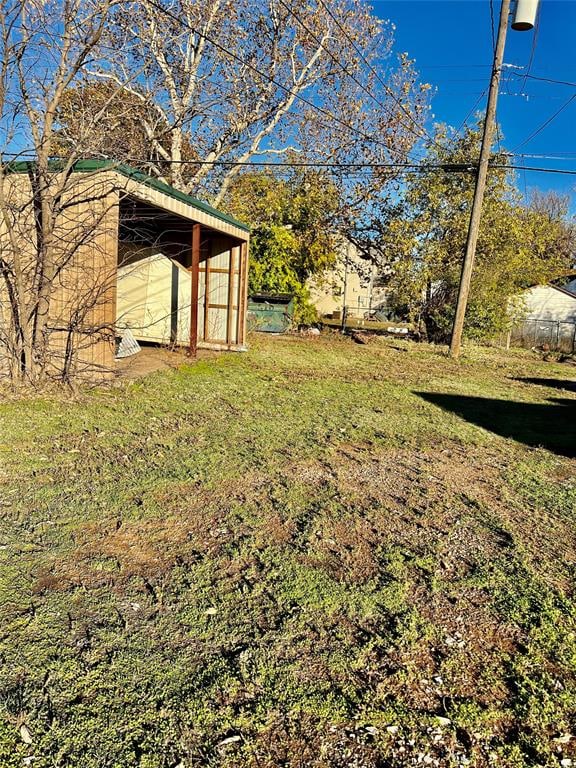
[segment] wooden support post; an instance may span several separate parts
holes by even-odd
[[[231,246],[229,253],[228,288],[228,297],[227,301],[228,305],[227,314],[227,332],[226,341],[228,345],[232,345],[232,323],[234,300],[234,294],[233,290],[234,284],[235,259],[238,248],[237,246]]]
[[[240,249],[240,255],[238,297],[238,345],[244,345],[246,337],[246,315],[247,305],[248,283],[248,242],[242,242]]]
[[[203,341],[210,341],[209,324],[210,294],[211,290],[210,281],[210,275],[212,271],[210,267],[210,264],[214,254],[214,242],[212,237],[209,244],[209,254],[205,262],[205,284],[203,315],[203,329],[204,327]]]
[[[244,260],[243,242],[239,245],[238,256],[237,280],[236,291],[236,302],[237,306],[236,325],[236,336],[237,344],[240,345],[243,343],[242,325],[242,304],[243,274],[244,268],[243,264]]]
[[[191,249],[192,253],[191,264],[191,295],[190,318],[190,341],[189,350],[191,357],[196,358],[197,354],[198,328],[198,309],[199,287],[200,238],[200,224],[192,224],[192,236]]]

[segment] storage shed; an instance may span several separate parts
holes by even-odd
[[[49,324],[51,356],[56,373],[64,364],[72,335],[76,340],[77,355],[74,364],[81,375],[108,374],[115,369],[115,350],[119,335],[128,327],[137,340],[186,346],[194,356],[197,349],[240,350],[245,347],[249,227],[207,204],[132,168],[107,161],[82,161],[75,164],[66,193],[70,199],[57,225],[58,236],[71,252],[53,285]],[[26,199],[27,175],[23,172],[12,174],[17,194]],[[91,311],[79,313],[79,304],[89,298]],[[29,257],[33,261],[35,251],[31,246]]]

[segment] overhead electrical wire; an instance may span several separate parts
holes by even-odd
[[[492,45],[493,51],[493,56],[495,56],[496,46],[495,26],[494,11],[493,0],[490,0],[489,5],[490,10],[491,28]]]
[[[379,163],[375,164],[341,163],[286,163],[251,161],[246,162],[232,161],[183,161],[178,162],[200,165],[243,166],[269,167],[277,169],[291,167],[310,167],[347,169],[364,169],[387,168],[406,171],[444,170],[451,172],[459,172],[468,171],[474,168],[474,164]],[[209,43],[308,106],[368,140],[386,147],[390,151],[388,145],[367,134],[265,73],[155,1],[149,0],[150,4],[162,13],[204,39]],[[421,133],[417,134],[402,122],[401,124],[420,138],[426,138],[440,148],[446,149],[428,134],[398,99],[347,33],[345,29],[323,0],[318,0],[334,21],[345,34],[363,60],[387,92]],[[546,159],[569,159],[571,153],[566,153],[566,158],[559,157],[555,155],[518,153],[515,150],[525,145],[549,125],[576,97],[574,93],[559,109],[512,151],[503,153],[509,156],[529,157]],[[530,74],[530,68],[533,62],[538,26],[534,38],[527,73],[510,72],[515,76],[523,79],[523,86],[527,79],[555,84],[565,85],[576,88],[576,82],[544,77]],[[576,170],[547,168],[522,165],[505,165],[491,164],[490,168],[505,168],[532,172],[569,175],[576,175]],[[486,93],[486,88],[474,104],[456,133],[457,135],[466,124],[470,116]],[[423,68],[457,68],[462,65],[423,65]],[[494,45],[493,8],[493,0],[489,0],[492,23],[492,36]],[[129,158],[132,162],[151,163],[156,161]],[[469,67],[487,67],[492,66],[487,64],[470,64]],[[3,153],[15,157],[23,157],[22,153]],[[285,7],[297,18],[295,14],[280,0]],[[342,69],[350,76],[349,72],[341,65]]]
[[[515,146],[512,152],[514,152],[521,147],[528,143],[546,128],[551,123],[555,120],[557,116],[567,108],[576,98],[576,93],[574,93],[566,102],[543,123],[526,138],[522,142]]]
[[[320,113],[337,122],[365,139],[380,145],[391,151],[389,146],[375,137],[365,133],[332,113],[276,80],[207,35],[154,0],[149,0],[150,4],[162,13],[204,39],[212,45],[281,89]],[[318,0],[322,6],[346,36],[366,65],[384,88],[386,92],[397,104],[404,113],[417,128],[419,133],[404,123],[400,123],[418,138],[424,137],[443,150],[448,149],[434,139],[418,122],[395,95],[350,36],[345,28],[323,0]],[[323,49],[338,63],[342,70],[350,77],[386,111],[386,107],[343,65],[336,58],[327,48]],[[280,0],[282,4],[310,35],[319,41],[318,37],[306,26],[298,16],[284,1]],[[486,93],[486,88],[476,101],[457,131],[456,135],[462,130],[474,109]],[[576,84],[528,75],[529,78],[576,86]],[[490,1],[492,40],[494,46],[494,25],[493,0]],[[239,165],[240,163],[220,161],[205,161],[211,165]],[[541,130],[569,104],[570,100],[542,126],[533,135]],[[354,164],[343,164],[339,167],[354,167]],[[491,65],[478,64],[470,66],[487,67]],[[199,161],[181,161],[198,164],[202,163]],[[151,160],[138,160],[137,162],[155,162]],[[454,65],[435,65],[439,67],[450,67]],[[365,167],[385,167],[381,164]],[[269,163],[271,167],[279,163]],[[521,146],[534,136],[530,136],[525,142]]]
[[[530,75],[531,68],[533,64],[538,37],[540,17],[540,4],[538,4],[534,28],[534,32],[532,37],[532,41],[530,54],[528,64],[525,72],[523,76],[523,81],[521,87],[522,92],[525,89],[527,80]]]
[[[576,88],[576,82],[544,77],[542,76],[531,75],[531,74],[526,75],[512,71],[511,74],[517,77],[521,78],[525,77],[528,79],[544,82],[569,86]]]
[[[458,136],[463,129],[467,124],[468,121],[486,94],[488,89],[486,87],[478,97],[460,125],[456,131],[455,135]]]
[[[527,173],[525,169],[523,172],[523,185],[524,199],[525,203],[528,203],[527,177]],[[521,162],[525,163],[525,159],[523,155],[521,155]]]
[[[576,169],[557,169],[519,165],[512,165],[493,165],[489,167],[504,168],[509,168],[512,170],[520,170],[532,172],[555,174],[564,175],[576,176]]]
[[[489,0],[490,16],[490,24],[492,43],[493,60],[495,63],[496,57],[496,39],[495,26],[494,5],[493,0]],[[498,152],[501,152],[501,138],[500,129],[497,118],[496,110],[495,108],[494,118],[494,122],[496,130],[496,135],[498,150]]]
[[[486,87],[481,92],[456,130],[454,135],[458,136],[467,125],[470,118],[487,93],[488,87]],[[496,46],[494,8],[493,5],[493,0],[490,0],[490,17],[491,25],[490,25],[492,41],[493,55],[494,55]],[[472,67],[493,68],[493,64],[471,64],[466,66]],[[465,65],[434,65],[438,68],[446,68],[459,67]],[[501,138],[498,125],[497,126],[497,138],[500,152]],[[468,79],[461,82],[471,82]],[[423,69],[427,66],[423,64]]]
[[[419,69],[456,69],[479,68],[490,68],[491,64],[468,63],[464,64],[435,64],[419,63]],[[376,60],[383,57],[375,57],[375,61]]]
[[[283,170],[293,168],[350,169],[354,171],[364,170],[387,169],[413,172],[440,171],[448,173],[472,173],[476,171],[478,165],[477,161],[458,163],[348,163],[292,161],[288,163],[281,163],[270,161],[234,161],[220,160],[212,161],[180,160],[179,164],[213,165],[255,167],[267,167],[272,169]],[[490,163],[489,167],[493,169],[508,170],[521,170],[531,172],[567,175],[576,176],[576,169],[562,169],[532,166],[523,164]],[[151,162],[146,159],[130,157],[124,158],[122,162],[127,161],[144,164]],[[4,156],[24,159],[26,153],[4,153]],[[34,158],[29,158],[27,162],[34,162]],[[115,161],[111,160],[112,166]],[[517,155],[522,157],[523,153]]]
[[[528,152],[516,153],[511,151],[509,152],[504,152],[503,155],[515,156],[519,156],[536,159],[543,159],[562,160],[564,161],[576,158],[576,152],[556,152],[555,154],[535,153],[526,153]]]

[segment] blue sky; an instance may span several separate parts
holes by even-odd
[[[524,69],[505,68],[501,84],[497,111],[505,148],[519,153],[563,156],[561,160],[516,157],[517,164],[576,169],[576,96],[556,118],[530,141],[524,143],[543,123],[565,104],[576,91],[576,0],[540,0],[539,18],[535,32],[516,32],[509,28],[504,62]],[[406,51],[416,62],[422,81],[430,83],[436,89],[432,104],[433,121],[448,123],[458,128],[470,112],[485,109],[486,99],[480,96],[488,86],[492,56],[490,0],[372,0],[375,14],[396,24],[396,51]],[[551,189],[572,194],[572,207],[576,205],[576,176],[562,176],[519,171],[517,179],[520,191],[537,186],[544,190]],[[570,86],[523,78],[526,73],[533,76],[568,81],[575,84]],[[500,1],[494,0],[494,26],[498,24]]]

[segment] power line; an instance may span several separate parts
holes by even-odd
[[[477,63],[453,64],[433,64],[419,63],[419,69],[457,69],[480,68],[491,68],[491,64],[482,63],[482,64]],[[376,57],[377,60],[379,57]]]
[[[279,169],[297,167],[342,168],[410,168],[417,169],[423,167],[433,167],[442,168],[446,166],[468,168],[471,163],[449,164],[393,162],[371,162],[364,163],[352,162],[348,163],[342,162],[316,161],[292,161],[284,162],[260,160],[239,161],[235,160],[211,160],[181,159],[165,161],[171,164],[223,166],[270,167]],[[2,153],[5,157],[19,158],[25,161],[34,162],[35,158],[32,150],[25,150],[18,153]],[[108,158],[100,158],[107,160],[112,164],[129,162],[136,163],[153,163],[149,158],[140,158],[128,156],[119,161]],[[67,157],[54,155],[51,159],[64,161]]]
[[[576,99],[576,93],[574,93],[566,102],[543,123],[534,131],[523,141],[514,148],[513,152],[528,143],[537,135],[543,130],[565,109]]]
[[[533,33],[530,55],[528,63],[524,77],[521,87],[522,92],[525,88],[527,79],[530,75],[531,68],[533,64],[535,53],[538,36],[539,29],[540,15],[540,10],[541,6],[538,4],[537,12],[535,22],[534,35]]]
[[[532,101],[536,99],[540,100],[544,99],[549,101],[554,100],[556,101],[561,100],[562,97],[557,95],[528,93],[522,90],[513,92],[507,91],[500,91],[500,96],[519,97],[524,99],[527,101]]]
[[[572,87],[576,87],[576,82],[562,80],[532,75],[530,74],[526,75],[515,72],[511,72],[514,76],[538,81],[556,84],[564,85]]]
[[[536,153],[529,153],[523,152],[519,153],[511,151],[504,151],[503,155],[512,157],[516,156],[524,158],[557,160],[564,161],[568,161],[576,158],[576,153],[572,152],[565,152],[567,153],[558,152],[554,154]]]
[[[496,46],[495,24],[494,15],[494,11],[493,0],[490,0],[489,4],[490,10],[491,27],[492,47],[492,51],[493,55],[495,54]]]
[[[360,163],[356,162],[301,161],[291,161],[285,162],[252,160],[248,161],[220,160],[209,161],[193,160],[181,160],[177,161],[166,161],[170,164],[174,163],[194,165],[213,165],[227,167],[252,167],[282,169],[297,168],[342,169],[411,169],[415,170],[440,169],[454,171],[472,172],[475,168],[475,162],[465,163],[377,162]],[[125,157],[122,162],[143,163],[153,162],[146,159],[130,157]]]
[[[514,165],[496,165],[490,166],[496,168],[509,168],[513,170],[521,170],[525,171],[543,173],[565,175],[576,176],[576,169],[557,169],[519,165]]]
[[[494,7],[493,0],[489,0],[491,26],[492,48],[493,59],[495,60],[496,54],[496,35],[495,30]],[[501,138],[500,131],[497,119],[497,114],[495,110],[494,119],[495,123],[498,152],[501,152]]]
[[[525,169],[523,172],[523,184],[524,200],[527,205],[528,202],[527,179],[526,171]],[[521,162],[525,162],[524,156],[522,154],[521,157]]]
[[[487,88],[485,88],[476,100],[464,119],[460,125],[456,132],[456,137],[466,125],[469,119],[476,109],[486,94],[487,92]]]
[[[473,83],[482,83],[486,81],[485,77],[479,78],[471,78],[467,77],[465,78],[441,78],[443,79],[436,78],[434,81],[434,86],[449,83],[464,83],[468,84]]]
[[[282,170],[293,168],[304,168],[335,169],[339,170],[350,169],[355,171],[387,169],[411,172],[442,171],[448,173],[475,173],[478,165],[477,160],[460,163],[340,163],[295,161],[281,164],[273,161],[206,161],[180,160],[181,164],[193,164],[252,167]],[[533,166],[522,164],[494,163],[490,162],[488,168],[502,170],[519,170],[532,172],[576,176],[576,169],[562,169]],[[35,158],[30,157],[30,153],[2,153],[8,157],[17,157],[33,163]],[[151,162],[147,159],[129,157],[124,159],[120,165],[127,161],[144,164]],[[111,170],[116,162],[111,160]],[[10,165],[11,160],[5,165]],[[518,156],[523,157],[519,152]]]

